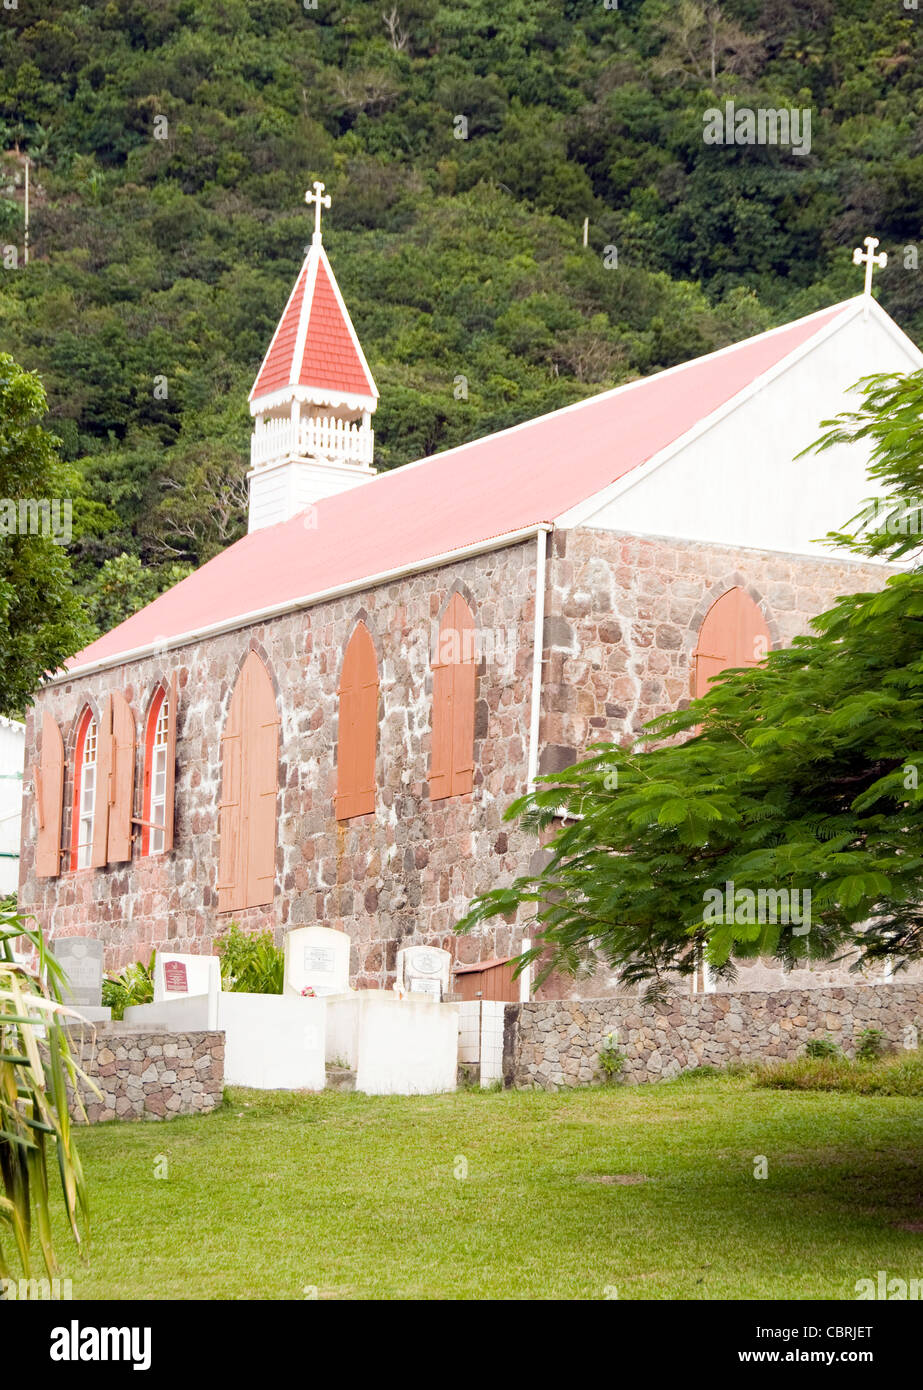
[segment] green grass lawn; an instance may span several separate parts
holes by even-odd
[[[302,1299],[313,1286],[319,1298],[601,1298],[640,1299],[855,1298],[854,1283],[883,1269],[904,1278],[923,1277],[923,1106],[918,1098],[757,1089],[747,1076],[711,1076],[660,1084],[556,1093],[512,1092],[405,1098],[230,1091],[225,1107],[211,1116],[160,1123],[113,1123],[80,1132],[80,1149],[91,1189],[92,1237],[89,1265],[82,1267],[62,1229],[57,1243],[76,1298]],[[752,1176],[759,1154],[769,1160],[766,1180]],[[166,1158],[168,1178],[154,1176]]]

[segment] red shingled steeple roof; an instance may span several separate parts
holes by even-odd
[[[378,393],[322,244],[316,240],[310,248],[250,394],[252,409],[269,397],[299,387],[318,394],[320,398],[356,397],[369,400],[373,409]]]

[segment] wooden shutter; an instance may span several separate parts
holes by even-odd
[[[90,863],[93,868],[106,865],[108,852],[108,832],[110,805],[113,797],[112,776],[112,748],[113,700],[110,694],[105,701],[97,729],[97,749],[92,842]],[[82,765],[79,771],[82,780],[83,771]]]
[[[109,774],[107,856],[109,863],[125,862],[132,858],[132,820],[136,745],[134,717],[127,701],[119,691],[110,696],[112,722],[110,768]]]
[[[430,799],[435,800],[446,798],[452,794],[453,723],[453,702],[454,664],[434,664],[433,676],[432,746],[429,779]]]
[[[771,644],[768,628],[758,607],[744,590],[736,586],[723,594],[710,608],[703,622],[694,656],[693,691],[697,698],[708,693],[710,681],[727,669],[759,665]]]
[[[46,710],[43,715],[41,758],[33,770],[38,826],[35,860],[35,876],[41,878],[59,876],[61,868],[61,841],[63,813],[64,772],[65,764],[63,739],[58,725]]]
[[[351,637],[344,657],[339,694],[336,818],[342,820],[375,811],[375,774],[379,689],[377,660],[372,639],[365,624],[360,621]]]
[[[461,595],[456,593],[448,606],[441,625],[433,670],[433,728],[431,762],[429,780],[431,801],[471,792],[473,784],[474,730],[476,671],[473,615]]]
[[[276,807],[278,780],[278,736],[279,720],[271,680],[258,655],[250,652],[236,684],[222,741],[222,797],[219,809],[219,912],[272,903],[275,879]]]
[[[235,687],[221,744],[222,787],[219,808],[218,912],[232,911],[244,906],[246,894],[242,880],[241,841],[242,818],[241,795],[243,715],[248,674],[246,664]]]
[[[272,903],[275,878],[276,808],[278,784],[278,750],[279,720],[273,688],[267,671],[255,653],[251,653],[247,661],[251,667],[249,705],[245,735],[244,753],[248,832],[246,860],[246,890],[248,907]]]
[[[168,712],[165,791],[163,853],[172,851],[174,840],[174,821],[176,746],[178,711],[178,693],[176,672],[171,675],[169,690],[167,697],[169,701]]]

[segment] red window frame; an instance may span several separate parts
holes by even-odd
[[[73,872],[80,868],[79,859],[81,812],[81,798],[83,782],[83,764],[86,741],[91,725],[96,724],[97,730],[97,755],[99,731],[98,721],[88,705],[81,715],[74,747],[74,773],[73,782],[70,866]],[[97,785],[94,790],[94,825],[96,812],[96,799],[100,790]],[[92,865],[88,864],[81,867],[88,868]],[[91,854],[92,852],[92,831],[91,833]]]
[[[155,691],[150,703],[146,722],[142,803],[142,819],[141,856],[164,853],[164,849],[153,851],[151,847],[152,821],[153,765],[156,735],[161,712],[164,704],[169,699],[167,689],[162,685]],[[175,710],[171,710],[168,705],[167,720],[175,718]],[[165,746],[169,751],[169,735]]]

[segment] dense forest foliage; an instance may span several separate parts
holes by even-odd
[[[923,193],[923,11],[893,0],[555,0],[353,0],[110,0],[86,5],[20,0],[0,12],[0,248],[0,348],[43,378],[64,460],[78,476],[72,553],[88,616],[104,629],[244,531],[249,429],[246,396],[301,261],[312,225],[303,191],[319,177],[334,197],[324,240],[382,395],[376,425],[378,466],[398,465],[709,350],[861,291],[850,252],[869,231],[881,237],[892,263],[877,279],[882,302],[912,336],[923,337],[923,271],[915,268]],[[732,97],[739,105],[811,109],[811,152],[768,146],[712,146],[703,141],[703,111]],[[32,160],[32,256],[22,264],[23,156]]]

